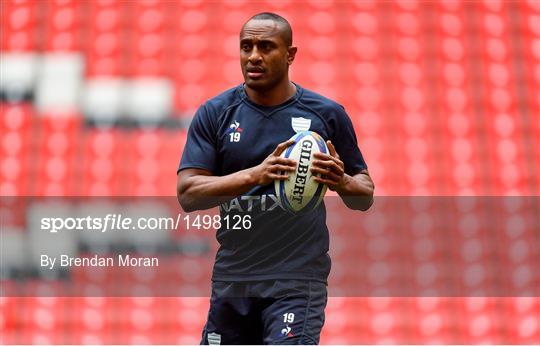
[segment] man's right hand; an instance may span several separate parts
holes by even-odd
[[[287,172],[291,172],[295,170],[296,166],[296,161],[279,156],[284,152],[286,148],[295,143],[293,139],[280,143],[272,153],[260,164],[252,168],[250,174],[257,185],[265,185],[269,184],[275,180],[285,180],[289,178]]]

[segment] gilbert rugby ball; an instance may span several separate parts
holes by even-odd
[[[313,154],[317,152],[328,153],[328,149],[324,140],[321,136],[314,132],[310,131],[298,132],[292,139],[296,142],[288,147],[280,156],[292,159],[298,163],[295,171],[289,173],[289,180],[275,180],[275,185],[276,195],[279,199],[281,206],[286,210],[294,213],[311,211],[317,207],[322,200],[328,187],[315,181],[310,169],[313,158]]]

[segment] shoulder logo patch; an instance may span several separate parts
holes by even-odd
[[[300,132],[307,131],[310,129],[311,123],[311,119],[307,119],[302,117],[295,117],[291,118],[291,124],[294,131],[298,133]]]
[[[209,333],[207,336],[208,344],[211,345],[220,345],[221,343],[221,335],[216,333]]]

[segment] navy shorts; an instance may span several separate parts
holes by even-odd
[[[202,334],[201,344],[206,345],[231,344],[318,344],[322,327],[324,323],[324,311],[327,301],[327,289],[325,283],[313,281],[289,280],[270,280],[257,282],[213,282],[208,318]]]

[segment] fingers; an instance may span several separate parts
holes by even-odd
[[[337,163],[338,165],[343,166],[343,162],[338,158],[340,157],[334,157],[328,154],[322,153],[316,152],[318,153],[314,153],[313,156],[314,158],[323,161],[333,161]]]
[[[273,180],[286,180],[290,177],[288,175],[280,174],[279,174],[272,173],[268,174],[268,177]]]
[[[296,167],[296,161],[291,159],[288,159],[277,156],[278,157],[273,157],[268,160],[268,163],[271,165],[283,165],[293,167],[293,168]]]
[[[331,141],[328,140],[326,143],[329,150],[330,155],[339,159],[339,155],[336,150],[334,146]]]
[[[311,171],[314,176],[314,178],[318,176],[317,175],[318,173],[319,177],[323,176],[327,178],[328,178],[336,183],[340,181],[342,175],[341,175],[330,170],[313,167],[312,169],[311,167]]]
[[[338,160],[314,160],[312,164],[312,169],[320,168],[326,170],[336,173],[340,175],[343,175],[344,171],[344,166],[342,162]],[[322,173],[325,174],[327,173]]]
[[[265,185],[269,183],[274,180],[285,180],[289,178],[288,174],[296,169],[296,162],[295,160],[283,158],[284,157],[269,155],[259,167],[259,181],[258,179],[260,185]],[[285,142],[280,144],[284,147],[289,143]]]
[[[296,168],[294,166],[290,166],[282,165],[276,164],[278,165],[274,165],[271,167],[271,171],[276,172],[276,171],[281,172],[290,172],[295,171]]]
[[[328,153],[314,153],[315,160],[312,163],[311,171],[314,176],[314,180],[320,183],[333,187],[338,185],[344,174],[344,164],[340,159],[338,154],[334,146],[331,141],[327,141]],[[277,145],[274,151],[267,159],[267,172],[266,177],[273,180],[287,180],[289,177],[287,173],[295,171],[297,163],[295,160],[284,158],[280,156],[288,147],[296,142],[291,139]]]
[[[281,155],[286,148],[295,143],[295,141],[291,139],[287,141],[279,144],[278,144],[272,155],[277,156]]]

